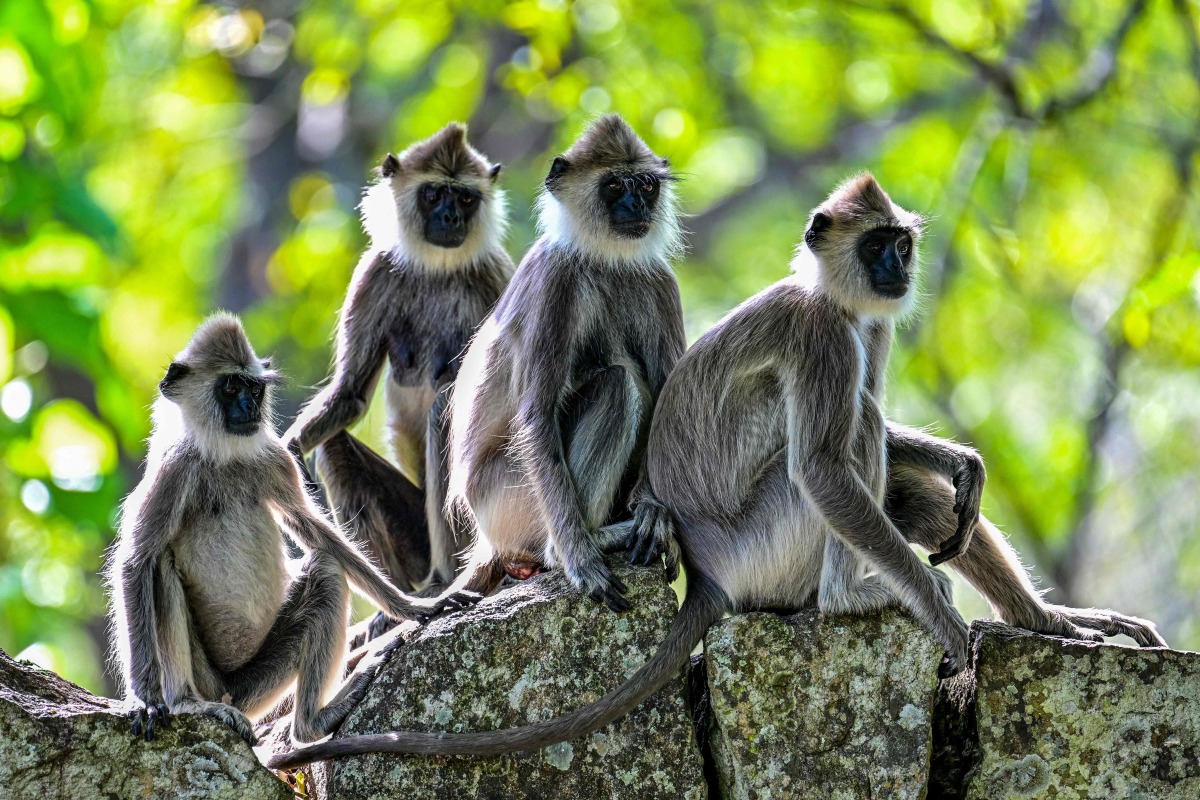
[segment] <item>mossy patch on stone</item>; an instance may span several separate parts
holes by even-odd
[[[983,623],[977,648],[975,710],[982,761],[966,796],[980,800],[1049,796],[1061,800],[1140,798],[1147,800],[1193,800],[1200,797],[1200,654],[1079,642],[1035,635],[994,623]]]
[[[632,569],[615,557],[608,562],[628,586],[633,610],[619,615],[573,590],[560,572],[548,573],[506,589],[470,610],[437,619],[422,629],[411,626],[402,633],[407,640],[389,659],[362,704],[349,717],[337,735],[405,730],[458,732],[501,729],[560,716],[596,700],[625,681],[659,647],[677,610],[676,599],[659,569]],[[700,758],[686,700],[686,669],[677,678],[625,718],[593,734],[537,751],[491,758],[367,755],[313,766],[323,798],[345,800],[403,797],[407,800],[456,797],[495,798],[706,798]]]
[[[714,724],[710,743],[724,798],[830,798],[834,800],[861,800],[867,798],[924,798],[929,768],[933,704],[942,649],[933,637],[905,616],[893,611],[870,617],[826,617],[810,610],[786,618],[761,612],[734,616],[711,628],[706,639],[706,661]]]

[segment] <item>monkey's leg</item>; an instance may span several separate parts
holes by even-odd
[[[182,584],[168,554],[156,573],[156,588],[159,601],[159,612],[157,617],[159,649],[163,672],[163,689],[167,705],[172,713],[196,713],[211,716],[232,728],[252,746],[256,741],[252,725],[242,712],[230,705],[217,701],[224,693],[222,678],[209,660],[193,623]],[[159,723],[166,726],[165,715]]]
[[[399,588],[407,590],[421,582],[428,574],[430,553],[424,494],[397,469],[347,432],[343,431],[332,436],[316,449],[317,466],[327,491],[336,519],[347,529],[351,536],[382,568],[391,581]]]
[[[297,742],[313,741],[330,733],[362,698],[373,676],[372,670],[356,674],[342,686],[330,702],[321,706],[327,690],[341,678],[345,660],[345,639],[350,600],[349,585],[336,559],[315,550],[306,560],[300,574],[289,588],[287,597],[257,653],[227,678],[233,704],[254,716],[270,709],[292,681],[296,679],[295,704],[292,735]]]
[[[951,563],[987,600],[998,618],[1011,625],[1040,633],[1099,642],[1103,635],[1127,634],[1142,646],[1167,646],[1152,622],[1104,609],[1077,609],[1045,603],[1033,585],[1017,554],[1004,536],[985,517],[980,517],[966,551]],[[889,471],[886,505],[888,515],[907,539],[927,549],[936,548],[957,525],[958,521],[951,509],[952,488],[943,478],[910,467],[894,466]]]
[[[447,514],[446,502],[449,466],[448,462],[450,421],[448,411],[449,399],[453,384],[447,383],[439,387],[429,414],[429,423],[426,441],[425,505],[429,544],[431,569],[426,585],[439,591],[452,583],[457,572],[457,559],[470,543],[470,530],[456,514]]]
[[[570,579],[594,599],[603,602],[617,612],[631,607],[624,597],[625,585],[606,568],[601,554],[603,542],[596,541],[596,531],[607,521],[645,422],[643,395],[630,373],[621,367],[613,366],[599,371],[577,390],[572,402],[564,411],[562,421],[565,456],[588,536],[582,537],[572,530],[549,530],[544,556],[548,565],[558,565],[579,572]]]

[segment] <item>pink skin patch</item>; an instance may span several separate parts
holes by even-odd
[[[541,564],[529,562],[505,561],[503,567],[506,574],[516,580],[525,580],[535,576],[543,572],[543,568]]]

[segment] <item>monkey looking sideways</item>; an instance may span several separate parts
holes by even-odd
[[[248,719],[269,710],[295,681],[294,741],[312,741],[330,733],[361,698],[374,672],[362,669],[323,704],[343,672],[350,583],[396,618],[423,618],[454,602],[407,598],[328,521],[304,489],[298,465],[273,430],[271,393],[278,379],[267,361],[257,358],[236,317],[219,313],[206,321],[167,370],[155,405],[144,478],[124,502],[118,538],[108,567],[115,644],[135,735],[151,740],[156,728],[167,724],[168,713],[204,713],[225,722],[252,744],[255,738]],[[288,564],[281,525],[307,553],[299,564]]]
[[[446,407],[461,356],[472,333],[497,300],[515,269],[503,245],[507,220],[504,194],[496,184],[500,169],[468,144],[465,126],[452,122],[435,135],[383,160],[379,182],[369,189],[361,206],[364,226],[372,239],[352,277],[339,320],[334,374],[328,385],[308,402],[284,438],[293,453],[317,452],[317,467],[336,517],[382,566],[394,583],[406,588],[428,580],[434,592],[443,590],[456,576],[456,556],[469,544],[468,533],[445,516],[448,423]],[[366,412],[385,363],[388,367],[385,388],[389,440],[399,470],[347,432]]]
[[[967,666],[967,627],[950,603],[948,578],[918,560],[905,535],[932,549],[951,539],[942,554],[991,600],[1002,618],[1043,632],[1096,639],[1101,633],[1130,633],[1143,645],[1162,645],[1151,623],[1105,611],[1062,609],[1019,616],[1009,612],[1017,605],[1027,612],[1042,603],[1002,537],[977,513],[983,473],[971,462],[973,450],[886,425],[880,406],[891,322],[911,301],[922,221],[894,204],[870,175],[861,175],[842,185],[814,212],[791,275],[742,304],[705,335],[681,358],[658,399],[645,460],[654,499],[671,513],[688,577],[686,597],[663,645],[625,684],[591,705],[556,719],[505,730],[457,734],[397,732],[335,740],[273,758],[272,767],[290,767],[313,760],[369,752],[490,755],[537,748],[591,733],[631,711],[678,672],[709,627],[728,612],[817,606],[825,613],[856,613],[903,604],[948,650],[943,675]],[[632,525],[633,560],[647,559],[668,545],[659,526]],[[894,492],[888,484],[887,455],[894,450],[907,471]],[[903,523],[899,528],[884,514],[885,488]],[[975,527],[971,536],[960,532],[960,522]]]

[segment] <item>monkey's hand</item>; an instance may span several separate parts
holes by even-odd
[[[157,696],[144,699],[140,698],[131,699],[126,715],[131,721],[132,732],[134,736],[144,736],[145,742],[151,742],[156,729],[169,727],[168,709],[163,698]]]
[[[566,550],[558,543],[560,560],[568,578],[575,587],[595,601],[603,603],[615,612],[628,611],[632,606],[624,596],[628,588],[605,564],[601,551],[594,545],[589,537],[583,535],[573,540],[574,547]]]
[[[630,563],[648,566],[661,555],[665,556],[665,563],[669,582],[678,578],[680,558],[680,548],[675,533],[673,521],[669,511],[656,500],[647,497],[640,500],[635,504],[633,525],[625,547],[630,553]]]
[[[1106,609],[1083,609],[1047,604],[1044,608],[1048,618],[1041,624],[1028,626],[1039,632],[1081,640],[1102,642],[1105,636],[1127,635],[1141,647],[1168,647],[1167,643],[1158,632],[1155,624],[1148,620],[1122,614]]]
[[[967,550],[979,520],[981,500],[986,474],[982,458],[972,450],[964,449],[953,477],[953,484],[955,491],[955,503],[953,510],[958,516],[958,524],[955,534],[941,543],[939,551],[930,555],[929,560],[930,564],[937,566],[959,555]]]

